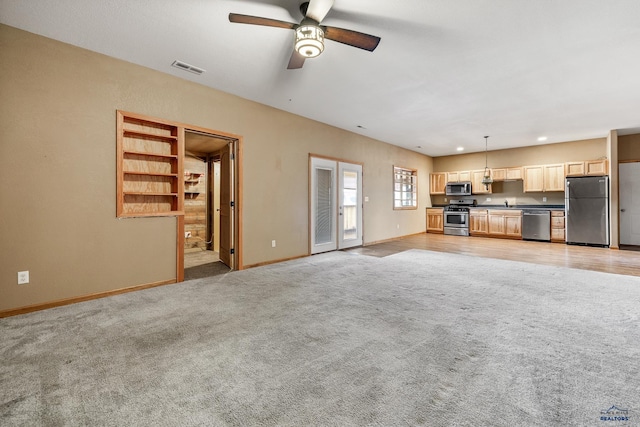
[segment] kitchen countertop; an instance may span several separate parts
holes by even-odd
[[[483,205],[471,206],[471,208],[476,209],[509,209],[520,210],[524,209],[531,210],[565,210],[565,206],[563,205],[510,205],[506,208],[503,203],[502,205]],[[435,208],[443,208],[449,205],[447,204],[438,204],[431,207]]]
[[[564,205],[510,205],[507,208],[503,205],[479,205],[471,208],[480,209],[503,209],[526,210],[566,210]]]

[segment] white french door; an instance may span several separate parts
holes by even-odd
[[[619,163],[619,194],[620,220],[619,224],[620,230],[620,244],[629,245],[640,245],[640,162],[635,162],[631,163]]]
[[[363,240],[362,227],[362,166],[360,165],[315,157],[311,157],[311,166],[310,175],[311,189],[310,200],[311,216],[310,231],[311,253],[313,254],[362,245]]]
[[[338,167],[338,249],[342,249],[362,245],[363,241],[362,230],[362,165],[339,162]]]

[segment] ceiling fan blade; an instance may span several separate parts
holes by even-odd
[[[328,27],[323,27],[325,39],[329,39],[335,41],[365,50],[371,51],[375,50],[382,38],[375,36],[351,30],[326,26]]]
[[[307,8],[306,17],[314,20],[319,23],[323,20],[330,10],[334,4],[334,0],[310,0]]]
[[[240,14],[230,13],[229,16],[229,21],[233,23],[239,23],[256,25],[273,27],[289,29],[294,29],[298,24],[266,18]]]
[[[305,57],[297,52],[296,50],[293,50],[287,69],[297,69],[302,68],[303,65],[305,60]]]

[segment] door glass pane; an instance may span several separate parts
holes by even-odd
[[[343,173],[343,229],[344,231],[343,240],[356,239],[358,235],[357,224],[357,182],[358,176],[357,172],[345,171]]]
[[[332,239],[332,224],[331,218],[333,198],[332,197],[332,170],[316,168],[316,184],[317,188],[316,211],[315,238],[315,244],[331,243]]]

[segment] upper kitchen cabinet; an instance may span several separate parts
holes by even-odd
[[[494,181],[504,181],[523,180],[523,174],[522,167],[515,167],[513,168],[496,168],[491,170],[492,177]]]
[[[565,175],[568,176],[584,176],[585,172],[585,162],[583,161],[577,161],[575,162],[566,162],[565,165]]]
[[[540,192],[544,191],[543,174],[543,166],[524,166],[523,169],[523,192]]]
[[[443,195],[445,194],[447,179],[447,174],[448,173],[444,172],[439,173],[430,173],[430,195]]]
[[[594,160],[573,162],[569,162],[565,163],[565,172],[566,176],[599,176],[608,175],[608,160],[604,159]]]
[[[555,164],[551,165],[523,166],[523,192],[545,192],[564,191],[564,185],[565,175],[564,170],[565,164]]]
[[[608,175],[608,160],[606,159],[599,160],[585,161],[585,175],[590,176],[601,176]]]
[[[456,171],[452,172],[448,172],[447,175],[447,182],[466,182],[471,181],[471,172],[469,171]]]
[[[492,185],[485,186],[482,182],[484,175],[484,169],[482,170],[475,170],[471,171],[472,194],[488,194],[492,193]]]
[[[557,164],[553,165],[543,165],[544,181],[544,191],[547,191],[551,192],[555,191],[559,191],[563,192],[565,189],[565,183],[564,164]]]

